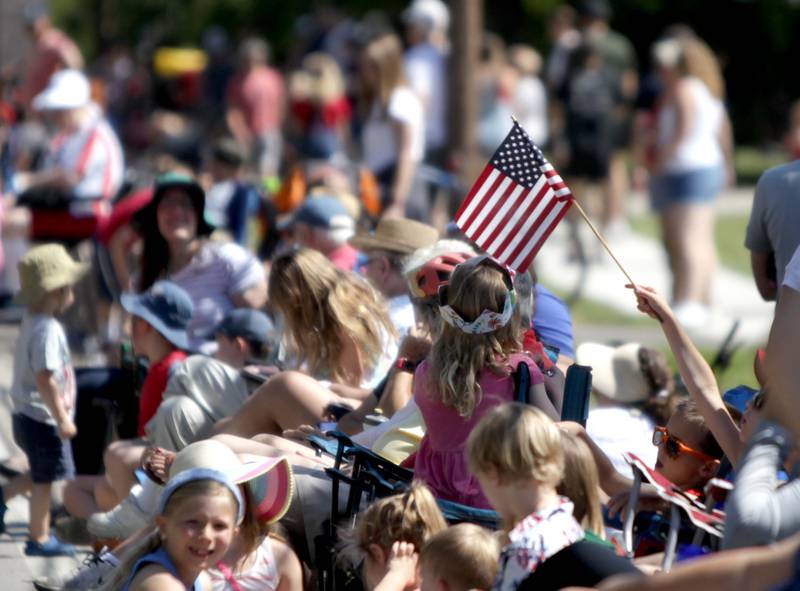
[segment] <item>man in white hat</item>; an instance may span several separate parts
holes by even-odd
[[[41,170],[33,173],[19,173],[14,177],[13,191],[16,195],[15,207],[8,213],[2,231],[7,249],[7,268],[15,269],[17,260],[25,252],[25,240],[32,238],[38,241],[82,240],[94,234],[99,220],[105,213],[110,201],[116,194],[122,184],[124,171],[123,152],[118,138],[96,105],[91,101],[89,80],[78,70],[67,69],[56,72],[51,78],[46,88],[33,99],[32,106],[53,122],[57,132],[51,143]],[[13,282],[7,286],[13,291],[17,286]]]

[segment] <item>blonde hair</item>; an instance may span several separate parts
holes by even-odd
[[[306,364],[309,374],[316,376],[326,376],[335,381],[346,381],[349,376],[343,375],[339,360],[343,338],[352,338],[361,354],[365,355],[372,366],[383,354],[387,336],[394,336],[395,332],[382,297],[364,280],[354,274],[338,270],[323,254],[311,249],[299,249],[277,257],[271,266],[268,289],[270,302],[286,321],[286,330],[283,336],[285,345],[299,364]]]
[[[444,580],[452,591],[465,591],[472,589],[491,590],[497,570],[500,551],[500,543],[497,535],[477,525],[469,523],[461,523],[440,532],[431,537],[422,548],[420,554],[420,563],[428,565],[435,578]]]
[[[517,307],[507,325],[489,333],[481,334],[470,334],[443,322],[440,337],[434,342],[430,357],[430,373],[431,385],[443,404],[454,409],[463,417],[470,417],[482,396],[479,380],[481,372],[487,369],[499,376],[511,375],[511,368],[506,364],[508,353],[520,350],[523,331]],[[475,266],[458,265],[453,272],[447,290],[447,303],[466,321],[473,321],[485,310],[502,313],[509,289],[500,270],[492,266],[482,264]]]
[[[494,408],[482,418],[469,435],[466,448],[472,474],[493,474],[501,481],[510,482],[526,479],[532,479],[544,485],[555,487],[562,479],[565,461],[562,447],[560,431],[552,420],[540,410],[529,405],[518,403],[507,403]]]
[[[693,76],[701,80],[708,88],[712,95],[721,100],[725,98],[725,84],[719,63],[715,55],[709,46],[698,38],[680,40],[683,47],[683,71],[685,75]]]
[[[363,57],[368,60],[375,68],[377,72],[377,79],[376,88],[362,88],[362,108],[368,112],[376,101],[385,113],[390,97],[395,88],[402,86],[406,83],[402,59],[403,54],[402,43],[397,35],[390,33],[379,36],[368,43],[363,51]]]
[[[427,486],[418,481],[414,481],[405,493],[377,500],[361,513],[355,528],[355,543],[362,552],[368,552],[369,545],[376,544],[387,552],[395,541],[403,541],[413,543],[416,549],[422,548],[425,542],[433,535],[445,529],[447,525],[433,495]]]
[[[99,589],[103,591],[116,591],[121,588],[133,572],[136,562],[144,556],[153,552],[162,546],[162,540],[158,528],[154,528],[136,544],[128,548],[120,557],[120,563],[114,570],[114,575]],[[163,514],[166,518],[174,513],[183,503],[190,502],[200,496],[228,496],[232,502],[234,522],[235,521],[237,501],[227,486],[214,480],[205,479],[190,481],[174,491],[167,502]]]
[[[695,77],[702,81],[713,96],[721,100],[725,99],[725,83],[718,60],[709,46],[701,40],[695,37],[687,38],[670,38],[659,41],[653,47],[653,57],[658,64],[668,68],[674,68],[682,76],[690,76]]]
[[[343,96],[345,92],[345,85],[341,70],[335,60],[327,54],[320,52],[313,52],[304,58],[302,64],[302,70],[309,79],[309,98],[314,104],[324,105]]]
[[[598,491],[599,487],[599,478],[596,464],[588,446],[584,441],[565,431],[561,431],[562,446],[565,461],[563,478],[557,488],[558,493],[570,499],[574,505],[573,515],[583,528],[592,532],[598,536],[604,539],[604,525]]]

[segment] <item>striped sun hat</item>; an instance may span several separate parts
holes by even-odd
[[[247,486],[254,504],[253,510],[259,521],[267,523],[274,523],[281,519],[287,511],[290,504],[294,486],[291,465],[286,457],[275,457],[265,458],[261,456],[241,454],[239,458],[243,464],[226,471],[233,482]]]

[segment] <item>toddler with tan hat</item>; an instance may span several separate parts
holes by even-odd
[[[16,345],[13,382],[11,390],[13,434],[15,441],[29,458],[30,473],[16,478],[0,489],[0,531],[5,529],[2,519],[6,509],[6,500],[31,489],[30,516],[30,537],[25,546],[26,555],[50,556],[74,554],[74,549],[50,536],[50,490],[53,482],[74,477],[74,468],[69,440],[78,433],[73,422],[76,394],[75,379],[65,332],[55,315],[63,313],[74,301],[72,287],[88,270],[86,266],[75,262],[61,245],[47,244],[29,250],[18,264],[21,287],[16,300],[26,307]]]

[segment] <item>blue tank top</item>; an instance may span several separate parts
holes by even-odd
[[[128,591],[131,584],[138,571],[148,564],[157,564],[161,566],[168,572],[177,579],[179,578],[176,568],[163,547],[142,557],[136,562],[129,577],[123,586],[121,591]],[[199,579],[193,583],[191,587],[187,588],[187,591],[202,591]]]

